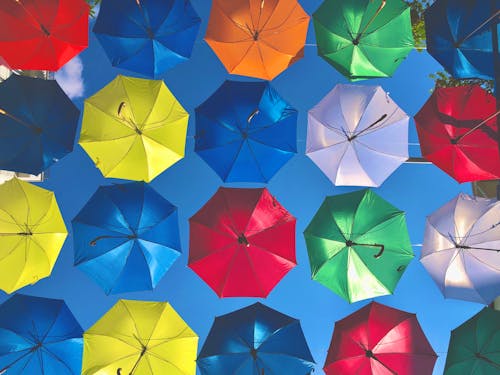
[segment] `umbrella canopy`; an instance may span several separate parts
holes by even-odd
[[[497,375],[500,371],[500,339],[498,333],[500,330],[500,312],[489,308],[484,308],[476,315],[452,331],[445,366],[444,375],[480,374],[483,375]]]
[[[308,112],[308,124],[306,154],[326,175],[336,185],[373,186],[380,186],[402,163],[408,159],[408,127],[409,117],[397,105],[380,86],[360,86],[339,84]]]
[[[427,50],[454,78],[474,78],[493,79],[495,75],[493,53],[492,24],[498,23],[498,18],[500,14],[500,0],[437,0],[425,12],[425,24],[427,44]],[[500,38],[500,28],[497,32]]]
[[[13,75],[0,85],[0,169],[37,175],[73,150],[80,112],[63,91],[55,80],[45,80]]]
[[[153,189],[144,183],[139,182],[109,186],[101,186],[72,222],[73,226],[75,257],[75,265],[83,271],[104,289],[107,294],[153,289],[180,255],[180,240],[176,207],[166,200]]]
[[[264,188],[256,189],[219,188],[215,195],[190,219],[190,236],[189,267],[194,271],[221,297],[247,296],[252,297],[266,297],[279,281],[296,265],[295,244],[295,229],[296,219]]]
[[[173,164],[184,157],[184,152],[188,119],[189,115],[161,80],[148,80],[118,75],[114,80],[96,94],[85,100],[82,127],[79,143],[89,155],[105,177],[110,177],[149,182]]]
[[[305,43],[309,22],[309,17],[297,0],[213,0],[205,38],[206,41],[221,61],[229,73],[269,80],[274,78],[303,56]]]
[[[70,375],[79,375],[81,371],[82,352],[83,346],[82,337],[83,331],[64,301],[60,300],[21,295],[16,294],[0,306],[0,374],[17,374],[42,375],[47,374]]]
[[[202,375],[238,374],[243,375],[261,375],[282,374],[307,375],[314,371],[314,361],[307,345],[299,320],[290,317],[259,303],[247,307],[216,318],[197,359],[197,363]]]
[[[436,88],[430,97],[415,117],[416,126],[423,156],[448,174],[460,183],[474,181],[496,179],[500,178],[500,157],[498,144],[496,140],[498,129],[496,118],[498,115],[495,98],[477,85],[469,86],[442,88]]]
[[[400,0],[387,1],[383,0],[357,0],[353,1],[333,0],[325,0],[313,15],[314,24],[318,49],[318,54],[342,74],[351,80],[357,80],[380,77],[390,77],[414,47],[409,5]]]
[[[240,82],[226,81],[214,94],[196,109],[196,125],[195,150],[218,174],[225,181],[266,182],[297,152],[296,143],[297,111],[281,98],[277,92],[266,82]]]
[[[482,198],[475,198],[465,194],[459,195],[432,214],[427,218],[423,244],[420,261],[432,277],[445,297],[465,300],[487,304],[491,303],[500,293],[500,202],[495,200]]]
[[[88,46],[88,28],[89,6],[84,0],[3,0],[0,9],[0,53],[12,69],[33,70],[45,70],[56,71]]]
[[[67,235],[67,231],[53,192],[49,191],[14,178],[0,185],[0,288],[7,293],[11,293],[25,286],[36,283],[40,279],[50,275]]]
[[[424,334],[418,321],[416,315],[373,302],[341,320],[336,322],[331,343],[324,368],[326,375],[341,374],[377,375],[431,375],[437,356]]]
[[[113,66],[140,73],[152,77],[156,77],[181,62],[188,60],[191,54],[201,21],[191,4],[188,0],[105,0],[102,4],[93,30],[104,49]]]
[[[327,197],[304,232],[310,263],[312,278],[326,286],[334,292],[351,303],[360,300],[388,294],[392,294],[406,267],[414,256],[408,234],[404,212],[393,206],[370,190],[362,190],[345,194]]]
[[[195,375],[196,367],[196,357],[198,342],[198,336],[168,303],[143,301],[119,300],[109,311],[84,333],[84,343],[82,375],[100,374],[105,375],[146,375],[157,374],[180,375]]]

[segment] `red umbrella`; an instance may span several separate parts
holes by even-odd
[[[254,189],[220,188],[216,193],[190,220],[190,238],[189,267],[193,270],[221,297],[247,296],[252,297],[266,297],[287,272],[296,266],[295,245],[295,229],[296,219],[264,188]]]
[[[380,304],[373,302],[334,324],[334,331],[324,368],[326,375],[340,374],[377,375],[428,375],[432,374],[437,355],[431,347],[420,326],[415,315]]]
[[[460,183],[472,181],[500,179],[500,163],[499,146],[496,139],[498,130],[496,121],[497,111],[495,98],[477,85],[468,86],[441,88],[436,88],[431,96],[417,114],[415,119],[422,155]]]
[[[88,27],[89,5],[83,0],[2,0],[0,6],[0,54],[8,63],[12,69],[33,70],[46,70],[55,71],[88,46]]]

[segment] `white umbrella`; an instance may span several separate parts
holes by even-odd
[[[439,287],[445,297],[483,303],[488,304],[500,294],[500,202],[495,200],[482,198],[475,198],[465,194],[460,194],[429,216],[427,220],[421,256],[420,260]]]
[[[380,186],[402,163],[408,159],[408,127],[409,117],[396,104],[380,86],[364,86],[339,84],[314,107],[309,111],[306,154],[326,175],[336,185],[361,186]]]

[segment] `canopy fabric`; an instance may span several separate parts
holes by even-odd
[[[327,196],[304,232],[310,264],[312,279],[318,281],[349,302],[353,302],[384,295],[392,294],[405,269],[414,256],[408,233],[404,212],[393,206],[370,190],[363,190],[329,197]]]
[[[452,331],[447,354],[444,375],[480,374],[483,375],[497,375],[500,370],[500,339],[498,333],[500,330],[500,311],[485,307],[481,311],[458,327]]]
[[[301,6],[297,0],[213,0],[205,40],[215,53],[229,73],[269,80],[273,79],[304,55],[304,47],[310,18]]]
[[[9,294],[25,286],[36,283],[37,281],[50,275],[67,236],[67,231],[53,192],[41,188],[15,178],[0,185],[0,289]]]
[[[8,63],[12,69],[31,70],[43,70],[56,71],[88,46],[88,31],[89,5],[83,0],[2,0],[0,7],[0,54]]]
[[[487,304],[491,303],[500,293],[500,202],[492,199],[475,198],[465,194],[460,194],[437,210],[427,218],[423,245],[420,260],[446,298],[451,298]]]
[[[206,161],[225,182],[241,181],[250,182],[268,182],[279,170],[284,164],[294,156],[296,152],[297,111],[284,100],[268,83],[260,82],[246,82],[226,81],[219,89],[195,110],[196,114],[196,125],[195,148],[196,153]]]
[[[495,98],[477,85],[467,86],[440,88],[436,88],[428,100],[415,116],[415,121],[421,149],[423,156],[460,183],[474,181],[500,179],[500,154],[497,139],[498,128],[497,123],[498,112]]]
[[[85,100],[82,126],[79,143],[95,163],[105,177],[126,179],[149,182],[169,167],[184,157],[187,126],[189,115],[161,80],[149,80],[118,75],[115,79],[97,93]]]
[[[500,0],[436,0],[425,12],[425,23],[427,51],[454,77],[459,79],[468,78],[494,79],[495,74],[493,50],[492,25],[498,24],[500,13]],[[500,40],[500,28],[497,27],[497,34]]]
[[[44,171],[73,150],[80,112],[60,87],[55,80],[44,80],[20,76],[13,74],[0,85],[0,169],[37,175]]]
[[[136,301],[130,300],[119,300],[112,308],[83,334],[84,343],[82,375],[91,375],[95,374],[104,375],[150,375],[154,374],[183,375],[196,375],[196,357],[198,342],[198,337],[169,303],[163,302]]]
[[[0,374],[15,374],[38,375],[50,374],[65,375],[80,375],[81,367],[83,344],[82,336],[83,330],[63,300],[29,296],[17,294],[9,299],[0,306]]]
[[[336,185],[368,186],[379,187],[408,157],[408,130],[409,116],[399,108],[396,104],[380,86],[366,86],[338,84],[314,107],[308,113],[308,124],[306,150],[306,154],[323,172]]]
[[[152,188],[144,183],[135,182],[108,186],[101,186],[72,221],[75,253],[74,257],[75,265],[89,276],[109,294],[154,289],[161,279],[180,255],[180,238],[178,224],[177,208],[165,199]]]
[[[374,301],[341,320],[336,322],[324,369],[326,375],[343,374],[376,375],[432,375],[437,356],[426,337],[417,319],[415,314],[392,308],[375,302]]]
[[[266,297],[281,279],[296,265],[295,242],[295,231],[296,219],[264,188],[250,189],[224,188],[219,189],[209,201],[190,219],[190,245],[188,266],[195,272],[221,297]]]
[[[400,0],[352,0],[348,1],[340,0],[325,0],[313,15],[314,26],[316,35],[318,54],[342,74],[352,81],[381,77],[390,77],[414,47],[409,5]]]
[[[150,77],[156,77],[180,63],[189,60],[197,35],[200,26],[201,20],[188,0],[107,0],[102,2],[93,30],[104,49],[112,65],[116,67],[140,73]]]
[[[270,308],[260,303],[256,303],[245,308],[215,318],[214,322],[198,357],[197,362],[201,375],[242,374],[248,375],[253,374],[280,374],[309,375],[314,369],[314,361],[306,342],[299,320],[295,319]]]

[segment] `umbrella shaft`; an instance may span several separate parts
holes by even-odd
[[[472,133],[480,127],[492,119],[496,117],[500,114],[500,109],[495,113],[493,114],[486,119],[482,121],[471,129],[462,135],[455,139],[455,143],[457,143],[463,139],[463,138]]]
[[[374,257],[375,258],[379,258],[383,253],[385,249],[384,245],[382,244],[364,244],[352,242],[350,242],[349,241],[348,246],[354,245],[352,246],[360,246],[375,247],[379,247],[380,249],[379,253],[375,254]]]
[[[359,41],[362,36],[369,26],[375,19],[385,6],[386,4],[386,0],[382,0],[382,2],[381,4],[375,13],[368,22],[363,29],[363,30],[358,33],[357,37],[353,40],[353,44],[355,45],[359,44]]]
[[[11,114],[0,108],[0,115],[3,115],[10,118],[20,124],[34,131],[39,133],[40,131],[40,129],[35,126],[28,123]]]
[[[500,15],[500,10],[497,10],[495,13],[488,18],[475,29],[465,37],[456,43],[459,45],[461,44],[476,33],[477,32],[489,22],[495,18],[496,17]]]
[[[138,238],[137,237],[136,233],[132,235],[113,236],[105,235],[99,236],[90,241],[89,243],[91,246],[95,246],[99,240],[103,239],[116,238],[124,238],[129,240]]]
[[[27,14],[38,24],[43,33],[47,36],[51,35],[50,34],[50,33],[46,28],[45,26],[41,24],[37,18],[29,11],[28,10],[21,1],[22,0],[13,0],[15,1],[21,6],[26,13]]]
[[[363,133],[367,131],[382,121],[387,117],[387,114],[383,114],[381,117],[364,129],[350,137],[347,139],[350,141],[357,137]]]

